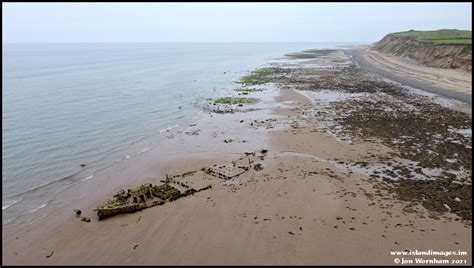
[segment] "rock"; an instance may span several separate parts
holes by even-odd
[[[152,202],[153,207],[154,206],[159,205],[163,205],[165,202],[161,200],[156,200]]]
[[[254,167],[253,167],[255,171],[259,171],[263,170],[263,166],[259,163],[259,164],[254,165]]]
[[[86,222],[90,222],[91,221],[90,218],[86,217],[81,217],[80,220]]]
[[[447,204],[443,204],[444,207],[449,211],[451,211],[451,209]]]
[[[212,185],[209,185],[196,191],[197,192],[203,191],[209,189],[213,188],[212,187]]]
[[[48,255],[47,254],[46,258],[50,258],[52,255],[53,257],[54,251],[53,251]]]
[[[82,210],[77,209],[74,210],[74,211],[78,217],[82,212],[80,211]]]

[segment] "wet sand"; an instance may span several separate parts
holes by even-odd
[[[241,112],[219,114],[211,112],[194,124],[173,132],[165,133],[162,141],[149,151],[117,166],[97,173],[93,179],[70,188],[57,198],[58,202],[3,227],[3,264],[110,264],[390,264],[395,262],[390,250],[467,250],[467,257],[457,257],[471,264],[471,222],[460,209],[451,212],[437,211],[414,200],[403,200],[388,181],[377,179],[364,169],[358,168],[357,163],[378,164],[381,158],[401,162],[397,148],[376,138],[360,137],[351,132],[346,139],[338,126],[329,123],[339,122],[344,103],[357,107],[344,94],[325,94],[314,90],[315,77],[323,77],[325,81],[341,82],[332,75],[351,62],[348,56],[339,50],[287,65],[295,72],[281,76],[273,83],[261,87],[265,90],[250,93],[249,97],[260,99],[258,103],[235,108]],[[176,174],[208,167],[232,170],[234,161],[246,161],[246,152],[256,152],[263,170],[252,169],[233,179],[225,181],[215,177],[202,175],[189,177],[191,183],[213,185],[211,189],[159,206],[98,221],[93,210],[97,204],[104,202],[120,189],[146,182],[158,183],[167,174]],[[80,221],[74,214],[73,209],[82,209],[83,215],[93,219],[90,223]],[[355,121],[353,117],[344,127],[350,128]],[[262,149],[269,150],[264,155],[258,154]],[[317,69],[318,64],[327,67]]]
[[[472,104],[472,72],[449,69],[434,68],[412,63],[407,59],[377,52],[367,48],[365,49],[354,49],[349,52],[362,67],[367,69],[372,72],[380,74],[392,80],[420,89],[447,97],[462,101],[469,104]]]

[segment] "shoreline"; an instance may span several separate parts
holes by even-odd
[[[130,142],[122,153],[122,157],[115,153],[115,158],[110,157],[109,161],[89,170],[89,168],[79,171],[68,176],[51,181],[17,194],[11,196],[11,203],[6,202],[5,210],[21,202],[29,202],[26,204],[21,204],[23,206],[37,202],[41,198],[43,204],[38,206],[27,212],[23,211],[12,218],[5,222],[5,217],[3,218],[2,225],[8,224],[18,218],[25,218],[30,214],[49,205],[51,203],[55,203],[53,199],[44,199],[44,195],[36,199],[30,195],[38,191],[42,191],[56,195],[70,187],[74,187],[94,178],[99,174],[110,169],[113,169],[114,165],[121,165],[122,162],[127,161],[152,149],[156,149],[156,141],[160,139],[164,139],[171,133],[183,132],[189,124],[205,116],[205,112],[201,109],[196,108],[197,113],[192,114],[174,125],[170,125],[159,129],[155,135],[144,137],[137,141]],[[64,181],[71,181],[66,183]]]
[[[462,72],[451,69],[443,69],[411,64],[398,57],[385,55],[366,48],[364,49],[355,49],[348,51],[354,58],[361,67],[397,82],[425,91],[453,99],[458,100],[470,105],[472,104],[472,80],[471,75],[466,72]]]
[[[195,45],[189,44],[174,45],[152,44],[139,52],[136,45],[101,44],[81,46],[62,44],[59,51],[53,49],[49,58],[43,58],[39,52],[48,47],[28,46],[28,53],[15,46],[9,48],[6,55],[11,62],[18,62],[18,71],[13,70],[5,80],[7,106],[4,114],[6,135],[5,140],[4,182],[5,194],[1,206],[5,208],[21,198],[10,199],[5,197],[25,193],[24,200],[35,200],[16,203],[3,211],[4,219],[38,208],[46,198],[39,196],[40,192],[50,193],[56,190],[44,187],[31,193],[33,189],[49,183],[59,189],[70,182],[88,178],[95,170],[104,168],[147,147],[146,140],[161,140],[155,137],[159,131],[195,114],[200,110],[199,104],[207,98],[233,89],[234,81],[251,69],[259,67],[269,58],[280,56],[282,51],[305,49],[319,44],[220,44]],[[55,74],[53,84],[39,66],[47,66],[58,59],[75,67],[51,69],[51,74]],[[39,111],[31,118],[36,118],[33,123],[25,117],[33,107],[21,109],[32,105]],[[193,48],[199,51],[193,64],[188,63],[187,53],[192,53]],[[74,69],[82,59],[93,64],[79,70]],[[36,92],[40,98],[29,99],[25,92]],[[181,67],[173,71],[167,70],[167,64]],[[110,62],[99,60],[93,53],[111,60]],[[71,89],[69,79],[73,79],[77,92]],[[17,57],[22,55],[29,61],[18,61]],[[124,57],[129,58],[126,62],[116,61]],[[86,51],[90,52],[85,59],[81,55]],[[42,106],[41,98],[50,104]],[[41,85],[39,91],[33,80]],[[64,94],[65,99],[53,96]],[[26,126],[29,131],[20,131]],[[229,50],[235,56],[229,57]],[[141,59],[147,59],[142,65]],[[45,92],[58,93],[52,95]],[[58,117],[56,111],[61,111]],[[87,165],[84,169],[81,164]]]
[[[224,114],[208,113],[180,132],[171,134],[153,149],[96,176],[93,181],[72,187],[60,195],[58,199],[69,199],[69,203],[56,205],[44,209],[51,212],[47,218],[33,218],[34,226],[27,223],[5,225],[2,239],[4,264],[271,264],[393,264],[390,250],[418,249],[447,250],[463,249],[471,256],[471,224],[453,213],[435,213],[418,204],[402,200],[384,183],[366,174],[366,170],[352,164],[363,161],[372,164],[384,157],[393,158],[393,147],[352,136],[347,140],[338,136],[337,127],[324,125],[337,120],[338,110],[333,111],[332,101],[350,102],[353,95],[363,97],[366,93],[333,93],[308,91],[308,97],[297,91],[304,90],[305,84],[291,82],[282,86],[267,85],[262,92],[253,92],[249,96],[259,99],[259,103],[247,105],[250,110]],[[246,152],[268,150],[261,171],[252,170],[234,180],[223,182],[213,177],[193,178],[211,183],[213,188],[159,207],[155,207],[131,214],[123,214],[98,222],[92,210],[94,206],[110,198],[121,187],[135,186],[145,182],[157,182],[166,174],[177,174],[207,166],[229,166]],[[337,68],[344,68],[347,55],[329,51],[327,57],[308,60],[308,65],[330,63]],[[333,68],[305,68],[304,62],[297,66],[298,79],[310,79],[316,74],[332,75]],[[76,219],[72,209],[81,209],[84,216],[91,217],[92,222],[86,223]],[[337,259],[332,257],[337,250]]]

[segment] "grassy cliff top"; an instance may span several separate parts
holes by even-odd
[[[392,33],[396,36],[411,36],[415,37],[421,41],[434,43],[439,44],[465,44],[467,45],[472,44],[472,32],[467,30],[445,29],[433,31],[416,31],[412,30],[404,32]]]

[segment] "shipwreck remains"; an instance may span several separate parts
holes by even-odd
[[[164,178],[160,180],[161,185],[154,185],[151,183],[146,183],[141,185],[136,188],[122,189],[115,194],[112,199],[103,204],[97,206],[95,210],[100,220],[115,215],[126,213],[131,213],[155,206],[163,205],[167,202],[171,202],[183,197],[212,188],[209,183],[212,177],[223,181],[232,180],[251,170],[260,171],[263,169],[263,165],[255,161],[263,161],[268,151],[264,149],[259,152],[245,152],[243,156],[236,161],[232,161],[232,165],[225,165],[218,167],[204,167],[199,170],[190,171],[176,175],[171,175],[165,174]],[[199,172],[199,176],[194,176]]]
[[[172,181],[171,180],[161,185],[154,185],[150,183],[142,185],[136,188],[131,188],[126,191],[122,189],[115,195],[113,199],[101,205],[97,206],[97,214],[100,220],[110,216],[126,213],[132,213],[151,207],[164,204],[167,202],[171,202],[183,197],[194,194],[194,193],[212,188],[212,185],[199,189],[189,188],[183,191],[171,185]]]

